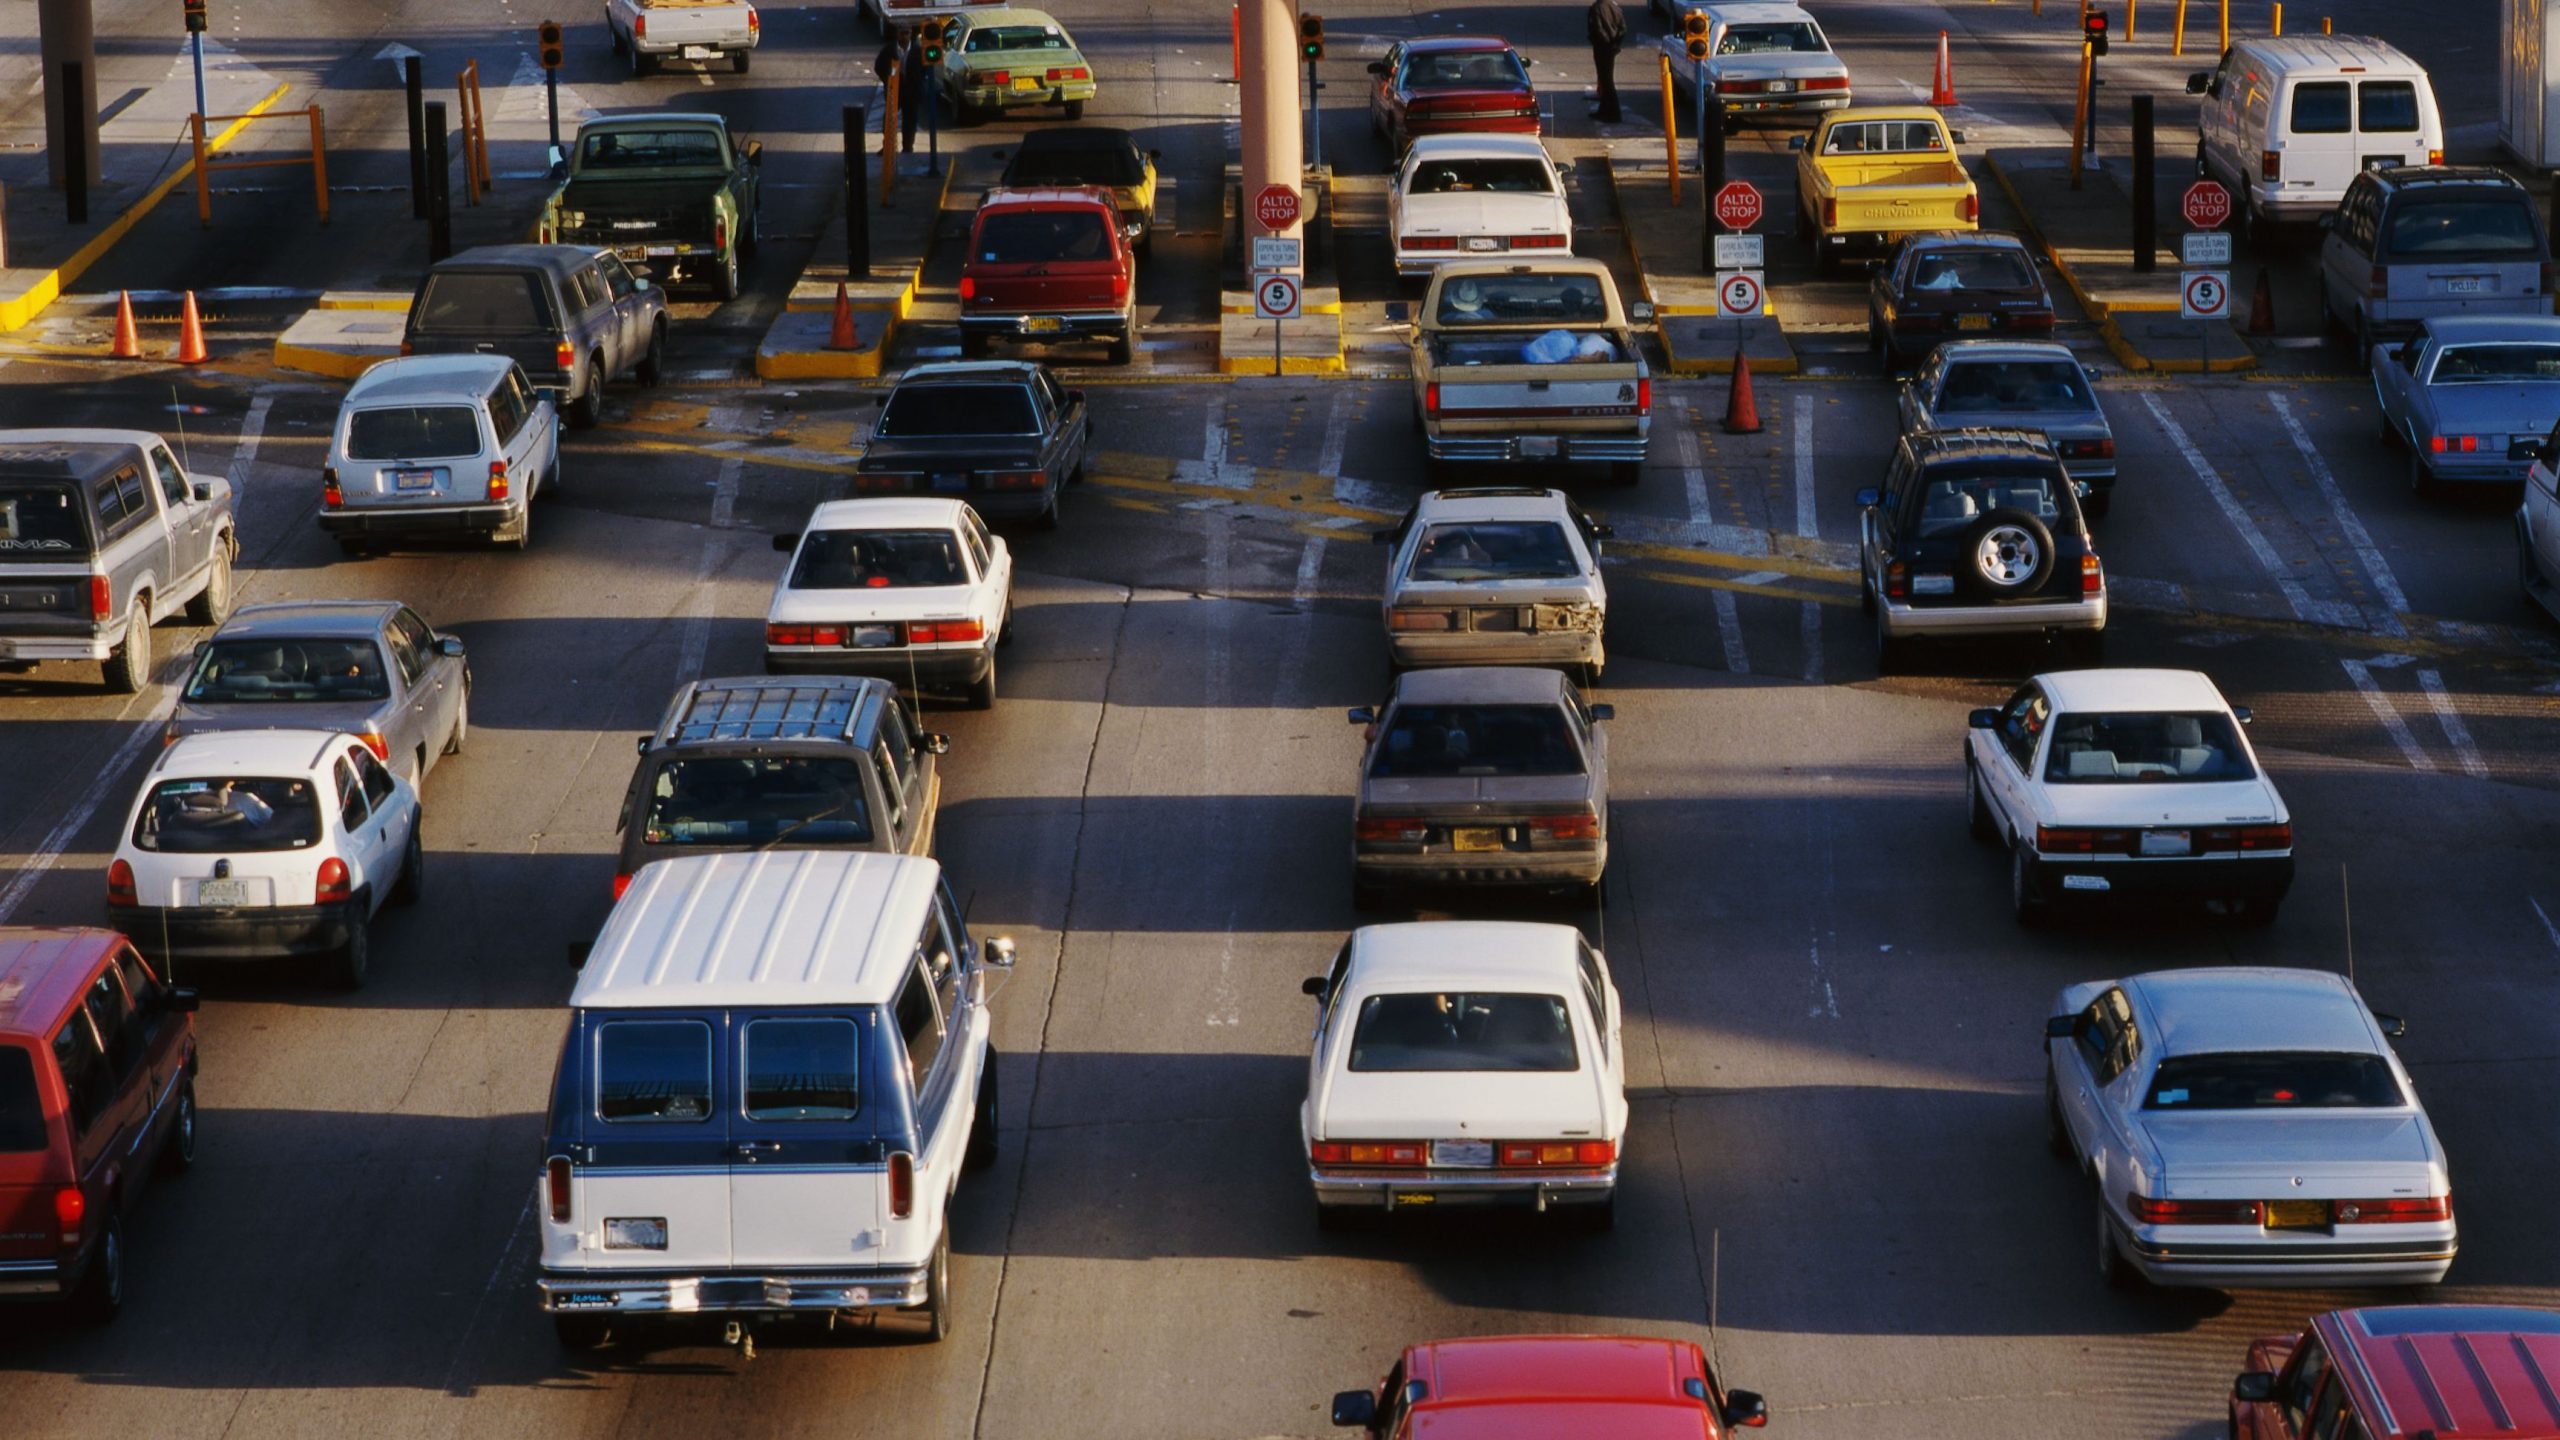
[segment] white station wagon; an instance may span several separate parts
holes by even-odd
[[[767,616],[765,669],[774,674],[851,674],[886,679],[913,693],[959,688],[972,708],[992,708],[996,691],[996,647],[1010,637],[1013,565],[1006,541],[992,534],[968,503],[956,499],[917,497],[843,500],[817,506],[804,533],[775,535],[773,546],[792,557],[773,593]]]
[[[1333,1228],[1354,1215],[1449,1206],[1510,1205],[1563,1210],[1592,1229],[1610,1227],[1628,1115],[1621,1056],[1619,999],[1603,957],[1571,926],[1512,922],[1424,922],[1370,926],[1353,932],[1324,976],[1310,977],[1302,987],[1319,1005],[1301,1126],[1320,1223]]]
[[[484,537],[520,550],[529,544],[533,500],[562,494],[558,417],[551,401],[537,392],[516,362],[498,354],[404,356],[378,363],[354,384],[342,404],[324,467],[318,524],[354,557],[406,538]]]
[[[1563,254],[1571,252],[1572,226],[1561,177],[1537,135],[1462,133],[1417,137],[1398,170],[1389,197],[1389,240],[1401,278],[1427,277],[1441,264],[1460,259],[1486,259],[1524,252]]]
[[[589,1349],[641,1324],[700,1315],[723,1320],[730,1343],[751,1346],[754,1324],[789,1317],[869,1319],[904,1310],[928,1339],[941,1340],[951,1326],[949,1204],[962,1172],[994,1163],[996,1084],[986,973],[1012,965],[1011,940],[971,941],[936,861],[869,852],[772,850],[660,860],[641,868],[586,955],[555,1080],[538,1199],[543,1217],[539,1293],[564,1346]]]

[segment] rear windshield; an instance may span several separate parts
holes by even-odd
[[[1349,1067],[1354,1072],[1572,1072],[1579,1064],[1566,1001],[1557,995],[1442,992],[1370,996],[1362,1002],[1352,1039]]]
[[[186,701],[210,703],[301,702],[373,702],[389,698],[388,679],[377,643],[371,638],[278,640],[246,638],[210,643],[199,658],[183,693]]]
[[[1407,574],[1409,580],[1427,582],[1460,582],[1570,578],[1579,576],[1582,569],[1562,526],[1552,522],[1524,521],[1474,521],[1428,525]]]
[[[744,1107],[747,1118],[760,1121],[832,1120],[853,1119],[859,1108],[860,1045],[858,1025],[847,1017],[750,1020],[745,1031]]]
[[[2046,779],[2056,783],[2179,782],[2219,782],[2253,778],[2255,773],[2230,718],[2219,712],[2181,713],[2125,713],[2066,714],[2057,719]]]
[[[2298,83],[2292,92],[2290,128],[2295,134],[2345,134],[2351,131],[2350,85],[2342,80]]]
[[[814,531],[805,538],[789,581],[790,588],[823,590],[923,587],[960,585],[968,582],[957,535],[945,529]]]
[[[1523,157],[1450,158],[1428,160],[1415,169],[1407,191],[1412,194],[1485,193],[1522,193],[1551,194],[1555,191],[1545,166],[1536,160]]]
[[[2502,343],[2453,346],[2439,353],[2429,383],[2446,384],[2560,381],[2560,344]]]
[[[1924,474],[1917,532],[1924,539],[1959,532],[1994,509],[2021,509],[2051,526],[2078,532],[2076,501],[2067,494],[2058,462],[2050,472],[2023,467],[1984,471],[1932,469]]]
[[[85,512],[71,487],[59,485],[0,485],[0,561],[46,562],[84,555],[88,549]]]
[[[1415,778],[1506,775],[1551,776],[1581,774],[1584,764],[1563,712],[1554,705],[1443,705],[1403,704],[1392,710],[1369,771],[1374,778]]]
[[[2403,1093],[2388,1064],[2380,1056],[2313,1052],[2278,1052],[2261,1054],[2223,1053],[2171,1057],[2162,1062],[2152,1081],[2143,1107],[2148,1110],[2227,1110],[2263,1108],[2388,1108],[2405,1104]]]
[[[980,262],[1029,264],[1065,261],[1097,261],[1111,259],[1109,226],[1102,212],[1086,207],[1046,209],[1009,208],[982,214],[976,250]]]
[[[582,171],[647,168],[718,167],[724,163],[719,135],[704,127],[690,127],[659,130],[617,130],[585,136],[579,142],[578,168]]]
[[[22,1046],[0,1044],[0,1153],[28,1153],[48,1149],[47,1128],[36,1086],[31,1054]]]
[[[794,847],[866,845],[874,838],[858,756],[757,756],[672,759],[660,766],[654,778],[643,833],[646,844],[744,846],[786,843]]]
[[[993,26],[969,30],[963,48],[965,53],[976,54],[1049,50],[1061,51],[1069,48],[1066,36],[1055,27],[1021,26]]]
[[[186,854],[284,851],[310,847],[321,838],[321,813],[314,785],[306,779],[243,776],[163,781],[153,789],[140,810],[132,839],[144,851]]]
[[[883,438],[1034,434],[1039,430],[1033,403],[1027,389],[1020,384],[936,385],[903,386],[892,393],[878,422],[877,433]]]
[[[1729,28],[1716,49],[1719,55],[1779,53],[1822,53],[1828,49],[1816,27],[1808,22],[1739,24]]]
[[[1414,54],[1407,59],[1404,84],[1414,89],[1515,88],[1528,86],[1526,74],[1515,55],[1506,50],[1494,51]]]
[[[369,461],[465,457],[478,455],[482,445],[476,410],[465,406],[405,406],[360,410],[350,417],[345,446],[347,459]]]
[[[2040,412],[2096,409],[2096,403],[2079,364],[2066,360],[2036,361],[1965,361],[1949,365],[1936,406],[1946,412]]]
[[[1132,146],[1108,145],[1037,147],[1025,145],[1008,167],[1004,184],[1016,186],[1079,184],[1132,187],[1144,182],[1143,160]]]
[[[411,328],[424,330],[497,331],[543,330],[550,327],[549,311],[536,276],[520,272],[451,271],[431,275],[412,312]]]
[[[2406,197],[2391,207],[2382,249],[2394,260],[2436,257],[2510,257],[2522,261],[2538,261],[2543,253],[2529,200],[2520,194],[2426,199]]]
[[[1440,325],[1505,325],[1581,323],[1605,323],[1609,316],[1599,277],[1582,274],[1539,274],[1467,275],[1448,281],[1441,286],[1436,318]]]
[[[597,1117],[606,1121],[704,1121],[711,1115],[712,1047],[710,1026],[697,1020],[607,1021],[597,1027],[594,1044],[596,1069],[595,1100]]]
[[[2403,80],[2364,81],[2358,85],[2359,129],[2366,133],[2410,133],[2420,129],[2419,102],[2414,82]]]
[[[1977,248],[1925,251],[1915,259],[1909,284],[1911,289],[1927,292],[1986,290],[2031,290],[2037,288],[2037,277],[2023,255],[2013,250]]]
[[[1947,149],[1946,135],[1938,122],[1930,120],[1855,121],[1834,125],[1824,143],[1823,154],[1944,154]]]

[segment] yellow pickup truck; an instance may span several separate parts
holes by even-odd
[[[1798,235],[1813,249],[1818,269],[1829,271],[1841,258],[1884,256],[1902,237],[1918,231],[1976,230],[1980,211],[1978,191],[1953,148],[1965,140],[1933,109],[1924,106],[1853,107],[1827,116],[1810,135],[1790,137],[1790,149],[1797,151]]]

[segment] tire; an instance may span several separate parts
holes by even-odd
[[[966,698],[969,708],[983,711],[993,709],[996,700],[997,680],[996,666],[991,654],[985,674],[967,687]]]
[[[635,41],[627,46],[632,78],[645,78],[655,73],[659,67],[656,59],[642,53]]]
[[[2046,1122],[2046,1142],[2048,1150],[2059,1158],[2070,1159],[2074,1157],[2074,1148],[2059,1105],[2058,1094],[2049,1062],[2045,1079],[2044,1093]]]
[[[605,1316],[581,1314],[554,1314],[551,1318],[557,1342],[562,1350],[573,1353],[589,1352],[605,1348],[613,1340],[609,1319]]]
[[[469,722],[469,687],[466,679],[463,697],[458,707],[454,726],[447,740],[442,753],[449,756],[462,754],[467,746]]]
[[[1982,793],[1978,767],[1968,758],[1967,764],[1968,818],[1968,832],[1975,841],[1986,844],[1995,843],[2000,837]]]
[[[566,494],[564,468],[559,449],[556,428],[551,448],[550,464],[537,490],[537,495],[556,500]]]
[[[2093,1184],[2091,1193],[2096,1222],[2097,1260],[2102,1283],[2110,1290],[2124,1291],[2136,1288],[2140,1278],[2124,1257],[2114,1241],[2113,1223],[2101,1194]]]
[[[729,59],[733,73],[742,75],[750,73],[752,51],[739,50],[730,52]]]
[[[2422,501],[2433,499],[2437,488],[2435,480],[2423,457],[2423,453],[2412,446],[2407,457],[2408,487],[2411,494]]]
[[[760,231],[760,210],[751,208],[744,221],[739,247],[742,261],[753,262],[759,254],[761,238]],[[760,189],[757,200],[760,204]]]
[[[573,429],[592,429],[599,423],[601,416],[601,394],[604,382],[602,358],[600,354],[590,357],[587,383],[578,397],[566,407],[566,416]]]
[[[1064,118],[1070,122],[1079,121],[1084,117],[1085,101],[1070,101],[1063,104]]]
[[[119,1314],[124,1300],[126,1259],[120,1218],[110,1213],[96,1252],[69,1301],[72,1315],[83,1324],[102,1325],[113,1321]]]
[[[404,853],[401,870],[388,897],[388,904],[404,908],[414,907],[421,897],[423,886],[423,845],[421,835],[423,821],[421,816],[413,825]]]
[[[1877,671],[1880,677],[1897,673],[1906,665],[1910,641],[1892,636],[1887,630],[1887,608],[1871,599],[1870,613],[1874,616],[1873,631]]]
[[[2373,343],[2369,325],[2360,313],[2354,326],[2352,357],[2357,367],[2369,374],[2372,366]]]
[[[663,356],[665,340],[665,328],[662,323],[653,327],[649,344],[645,353],[635,368],[635,377],[644,388],[657,388],[663,380]]]
[[[626,44],[622,33],[608,22],[608,37],[610,49],[613,54],[621,55],[626,53]]]
[[[963,332],[961,339],[961,350],[964,359],[984,359],[991,353],[991,342],[990,337]]]
[[[1013,610],[1013,602],[1011,594],[1008,590],[1000,621],[996,644],[999,649],[1010,648],[1014,641]]]
[[[2528,531],[2520,519],[2516,525],[2517,579],[2520,595],[2529,605],[2540,606],[2537,588],[2540,578]]]
[[[740,273],[740,259],[737,245],[733,242],[724,256],[721,270],[715,279],[715,294],[722,303],[734,302],[741,294]]]
[[[1640,484],[1643,470],[1643,461],[1614,461],[1609,463],[1609,480],[1612,485],[1621,488],[1632,488]]]
[[[511,535],[501,532],[500,545],[520,553],[529,547],[533,515],[531,500],[529,495],[523,514]]]
[[[133,598],[125,642],[104,663],[103,671],[106,688],[112,693],[129,695],[138,693],[148,681],[152,666],[152,649],[147,595],[138,594]]]
[[[355,921],[346,944],[328,958],[329,979],[336,987],[352,992],[363,988],[368,977],[370,956],[369,921],[364,915],[364,904],[360,901],[357,906],[359,918]]]
[[[999,1104],[998,1090],[999,1056],[991,1044],[984,1058],[969,1143],[964,1158],[964,1169],[973,1172],[982,1172],[992,1167],[998,1158],[998,1138],[997,1131]]]
[[[188,604],[187,617],[191,624],[208,627],[218,626],[230,615],[233,604],[233,568],[237,541],[227,532],[217,537],[204,588]]]
[[[2045,918],[2045,903],[2036,892],[2026,845],[2021,843],[2013,846],[2010,887],[2013,917],[2022,928],[2036,928]]]
[[[1893,379],[1898,369],[1895,353],[1883,328],[1871,315],[1869,330],[1869,347],[1876,357],[1880,376],[1887,379]]]
[[[1059,506],[1061,497],[1056,489],[1052,489],[1042,510],[1033,520],[1033,527],[1042,531],[1054,532],[1059,528],[1060,520]]]
[[[1134,349],[1132,338],[1124,334],[1108,342],[1106,355],[1108,363],[1119,366],[1129,365],[1132,361]]]
[[[2002,599],[2035,593],[2052,574],[2056,558],[2053,534],[2038,517],[2022,509],[1998,507],[1981,517],[1964,532],[1960,542],[1960,578],[1967,589],[1984,598]]]
[[[922,1321],[922,1330],[917,1338],[923,1343],[938,1343],[948,1336],[951,1326],[949,1291],[949,1252],[948,1222],[938,1238],[927,1266],[927,1293],[924,1303],[908,1312]]]
[[[176,1111],[167,1137],[156,1159],[157,1169],[162,1176],[176,1176],[190,1170],[195,1160],[197,1132],[197,1108],[192,1076],[181,1078]]]

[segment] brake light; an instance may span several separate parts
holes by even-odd
[[[1836,198],[1826,196],[1821,203],[1821,224],[1826,228],[1836,227],[1837,223],[1837,205]]]
[[[646,31],[647,17],[645,13],[635,15],[633,23],[633,35],[635,39],[646,37]]]
[[[90,607],[93,619],[102,620],[109,618],[111,611],[111,584],[106,575],[91,575],[89,585]]]
[[[1428,1145],[1423,1142],[1405,1141],[1379,1142],[1313,1142],[1310,1147],[1310,1159],[1318,1164],[1383,1167],[1418,1167],[1427,1164]]]
[[[1441,411],[1441,386],[1439,382],[1433,381],[1426,384],[1424,403],[1426,417],[1437,418]]]
[[[2102,592],[2104,586],[2103,573],[2100,558],[2093,554],[2085,554],[2081,559],[2081,593],[2094,594]]]
[[[913,484],[913,476],[901,474],[876,473],[859,473],[853,478],[856,491],[888,492],[907,488]]]
[[[1910,593],[1909,577],[1907,566],[1899,561],[1887,566],[1885,577],[1885,593],[1888,598],[1906,598]]]
[[[2479,448],[2479,438],[2475,435],[2450,436],[2439,434],[2431,437],[2428,445],[2433,453],[2476,453]]]
[[[1459,243],[1455,237],[1405,237],[1401,243],[1406,250],[1454,251]]]
[[[2070,441],[2063,447],[2065,455],[2071,458],[2112,458],[2115,452],[2114,442],[2110,439]]]
[[[1959,209],[1960,218],[1968,222],[1979,222],[1980,204],[1978,192],[1968,192],[1963,198]]]
[[[324,509],[336,509],[341,507],[343,498],[340,479],[334,467],[324,467],[321,479],[321,498]]]
[[[1012,78],[1009,71],[1000,70],[988,73],[981,83],[986,86],[997,87],[1008,86]]]
[[[960,280],[958,290],[958,297],[965,302],[973,301],[976,297],[976,287],[974,277],[964,273]]]
[[[1529,817],[1526,824],[1533,841],[1554,841],[1559,842],[1596,841],[1599,837],[1599,823],[1596,815],[1586,814]]]
[[[1355,826],[1356,839],[1363,843],[1397,843],[1418,844],[1426,842],[1429,827],[1421,820],[1397,818],[1385,819],[1360,819]]]
[[[768,624],[766,634],[766,643],[771,646],[842,645],[844,629],[839,625],[798,625]]]
[[[347,900],[351,894],[349,871],[343,860],[333,857],[323,861],[318,870],[314,897],[318,903]]]
[[[555,352],[555,367],[563,372],[574,371],[575,362],[575,350],[572,344],[564,341],[557,345]]]
[[[1078,81],[1091,79],[1089,69],[1080,66],[1072,68],[1054,68],[1047,71],[1045,77],[1050,84],[1069,80]]]
[[[2428,165],[2442,165],[2444,152],[2440,149],[2431,149],[2426,152]]]
[[[2369,298],[2387,298],[2389,277],[2387,268],[2375,265],[2370,272],[2368,290]]]
[[[984,626],[982,621],[975,619],[918,622],[908,625],[908,639],[911,644],[955,643],[975,643],[984,639]]]
[[[1799,82],[1799,89],[1806,91],[1831,90],[1846,90],[1850,88],[1850,79],[1845,76],[1825,76],[1808,78]]]
[[[617,873],[614,878],[612,884],[612,897],[617,901],[623,898],[631,884],[633,877],[627,873]]]
[[[2237,837],[2237,848],[2243,851],[2289,850],[2293,843],[2293,830],[2289,824],[2240,827]]]
[[[715,251],[725,251],[729,243],[728,223],[725,217],[715,217],[713,245]]]
[[[358,738],[372,751],[377,760],[388,762],[387,739],[381,731],[369,727],[358,734]]]
[[[1764,80],[1719,79],[1713,82],[1713,88],[1718,94],[1735,93],[1764,93],[1768,87],[1768,82]]]
[[[2279,183],[2281,179],[2281,152],[2276,150],[2263,150],[2261,157],[2261,180],[2267,183]]]
[[[111,906],[133,906],[138,903],[135,874],[129,862],[119,858],[112,862],[107,877],[107,903]]]
[[[1506,1167],[1559,1166],[1600,1166],[1613,1163],[1617,1155],[1614,1141],[1588,1141],[1503,1142],[1497,1147],[1499,1164]]]
[[[1509,247],[1515,250],[1528,249],[1564,249],[1568,242],[1564,235],[1550,235],[1509,236]]]
[[[65,1186],[56,1190],[53,1197],[53,1206],[63,1245],[74,1245],[78,1243],[87,1206],[85,1192],[77,1186]]]
[[[571,1217],[571,1161],[565,1156],[554,1155],[546,1162],[546,1187],[550,1218],[554,1223],[567,1223]]]
[[[748,27],[751,33],[760,33],[760,14],[751,6],[748,12]]]
[[[1455,628],[1454,612],[1446,609],[1412,608],[1399,607],[1390,610],[1388,620],[1391,631],[1449,631]]]
[[[1125,301],[1129,293],[1131,282],[1131,271],[1124,266],[1114,270],[1112,277],[1112,298],[1115,303]]]
[[[2128,1209],[2139,1223],[2154,1225],[2183,1224],[2225,1224],[2254,1225],[2260,1223],[2260,1207],[2257,1201],[2186,1201],[2161,1199],[2132,1194],[2127,1197]]]
[[[488,500],[503,500],[510,497],[511,487],[507,471],[507,462],[501,458],[490,462],[488,469]]]
[[[910,1152],[900,1151],[891,1154],[888,1161],[889,1207],[892,1218],[905,1219],[913,1214],[915,1194],[914,1157]]]
[[[1638,380],[1636,404],[1636,412],[1640,415],[1649,414],[1650,404],[1650,377]]]
[[[1037,470],[1025,471],[1006,471],[984,472],[984,478],[994,489],[1036,489],[1042,487],[1046,480],[1045,472]]]
[[[2099,829],[2043,826],[2037,828],[2036,848],[2040,853],[2059,854],[2130,854],[2135,847],[2138,831],[2130,829]]]
[[[2333,1203],[2334,1222],[2341,1224],[2439,1222],[2451,1219],[2450,1194],[2442,1196],[2359,1200],[2340,1200]]]

